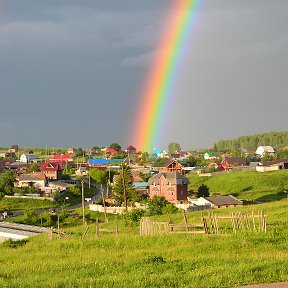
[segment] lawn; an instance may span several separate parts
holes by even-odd
[[[288,232],[287,228],[288,214],[287,199],[270,203],[218,210],[214,213],[224,215],[238,211],[249,213],[264,210],[267,215],[267,233],[258,232],[254,233],[228,233],[213,235],[187,235],[139,236],[139,226],[125,226],[123,220],[119,217],[119,236],[115,235],[115,216],[110,216],[108,224],[104,222],[101,214],[100,233],[95,240],[95,224],[89,224],[89,228],[85,238],[81,238],[86,228],[82,225],[64,230],[71,235],[65,239],[57,239],[55,235],[53,241],[49,242],[46,234],[30,238],[26,245],[16,248],[9,247],[8,243],[0,245],[0,257],[1,263],[5,263],[0,272],[0,287],[198,287],[235,287],[246,284],[283,281],[288,281]],[[199,221],[201,214],[197,212],[187,213],[188,222]],[[183,222],[183,213],[170,215],[173,222]],[[168,215],[153,216],[153,220],[168,221]]]
[[[287,188],[288,191],[288,170],[281,170],[277,171],[267,172],[263,173],[255,171],[248,171],[238,172],[223,174],[214,175],[210,177],[200,177],[194,173],[189,173],[187,176],[190,181],[189,189],[196,191],[201,184],[207,185],[211,194],[234,194],[242,199],[252,199],[256,200],[263,199],[263,196],[267,196],[269,200],[278,200],[287,196],[282,193],[279,194],[277,193]],[[253,191],[255,193],[253,196]]]

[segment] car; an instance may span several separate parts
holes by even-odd
[[[7,219],[13,217],[13,212],[8,210],[4,210],[0,215],[0,218],[3,219]]]

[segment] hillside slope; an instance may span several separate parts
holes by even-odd
[[[218,210],[214,213],[226,215],[232,212],[242,211],[248,213],[264,210],[267,215],[267,235],[257,231],[251,234],[247,233],[233,233],[201,235],[183,235],[185,234],[140,237],[139,232],[139,227],[124,228],[120,224],[120,233],[118,239],[106,229],[95,240],[95,225],[91,224],[85,239],[81,238],[85,227],[81,226],[68,230],[70,236],[66,239],[59,240],[54,235],[54,240],[50,243],[46,234],[31,238],[26,245],[15,248],[6,244],[0,245],[1,262],[5,264],[0,274],[0,287],[133,287],[137,288],[148,287],[207,287],[222,288],[238,287],[245,284],[288,281],[287,223],[288,217],[287,208],[288,200],[284,200],[273,203],[247,206],[238,208]],[[201,218],[201,213],[186,213],[189,223],[196,217]],[[171,215],[173,223],[178,219],[183,223],[183,214]],[[101,223],[102,227],[111,230],[115,223]],[[167,214],[154,219],[160,221],[167,221]]]
[[[198,187],[202,184],[204,184],[209,187],[210,194],[216,193],[223,194],[235,194],[239,195],[243,199],[248,199],[252,197],[246,197],[252,194],[250,192],[262,192],[265,194],[269,194],[274,195],[283,190],[288,189],[288,170],[281,170],[270,172],[262,173],[255,171],[244,171],[224,174],[220,174],[209,177],[200,177],[194,173],[189,173],[187,176],[190,182],[189,187],[190,190],[197,191]]]

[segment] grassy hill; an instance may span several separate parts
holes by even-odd
[[[251,212],[263,209],[267,215],[267,234],[259,233],[230,233],[214,235],[175,235],[140,237],[139,232],[139,227],[127,227],[120,221],[118,240],[113,233],[101,232],[98,239],[95,239],[95,226],[91,223],[85,238],[80,238],[86,227],[80,226],[65,231],[70,233],[69,238],[58,240],[55,236],[52,242],[48,241],[47,235],[32,237],[25,245],[14,248],[8,243],[0,245],[0,255],[2,267],[0,274],[0,287],[155,287],[236,287],[246,284],[284,281],[288,281],[288,254],[287,250],[288,238],[287,222],[288,218],[287,208],[288,200],[276,202],[230,209],[218,210],[214,213],[227,215],[233,211]],[[109,223],[104,223],[102,218],[101,228],[106,231],[115,229],[115,223],[110,219]],[[197,213],[187,213],[188,222],[199,221],[201,214]],[[171,214],[172,222],[183,222],[183,214]],[[167,215],[155,217],[158,221],[167,221]]]
[[[196,191],[201,184],[207,185],[211,194],[219,193],[220,194],[232,194],[237,196],[242,199],[251,199],[255,200],[259,199],[274,200],[280,199],[287,196],[284,193],[278,193],[286,188],[288,191],[288,170],[281,170],[279,171],[275,171],[262,173],[255,171],[246,171],[215,175],[210,177],[200,177],[194,173],[189,173],[187,176],[190,182],[189,187],[191,190]]]

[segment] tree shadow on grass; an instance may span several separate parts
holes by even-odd
[[[256,201],[267,202],[274,201],[278,201],[284,199],[288,198],[287,197],[287,193],[281,192],[275,192],[275,193],[264,195],[255,199]]]
[[[253,186],[249,186],[244,188],[240,191],[242,192],[246,192],[251,191],[253,190]]]

